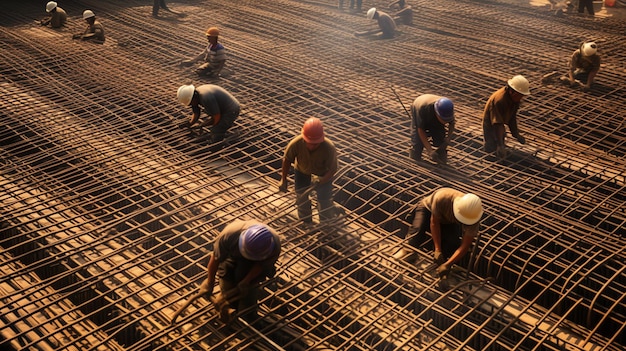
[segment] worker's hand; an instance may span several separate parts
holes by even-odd
[[[247,283],[243,281],[242,281],[238,283],[237,287],[238,293],[240,298],[247,295],[250,291],[250,284]]]
[[[279,186],[279,191],[281,192],[285,192],[285,194],[288,190],[288,184],[287,180],[282,180]]]
[[[446,279],[450,272],[450,266],[447,264],[441,264],[437,269],[437,273],[440,278],[445,279]]]
[[[314,187],[318,187],[316,186],[320,184],[320,177],[316,176],[317,175],[312,175],[311,180],[311,186]]]
[[[440,265],[444,264],[447,260],[446,261],[445,257],[441,251],[435,251],[434,254],[434,262],[439,265]]]
[[[525,138],[521,135],[519,134],[515,136],[516,138],[520,144],[525,144],[526,142]]]

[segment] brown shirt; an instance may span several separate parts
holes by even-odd
[[[336,172],[338,165],[336,151],[334,144],[329,139],[325,138],[318,148],[312,151],[308,150],[301,134],[290,141],[285,151],[285,159],[294,164],[294,168],[304,174],[311,175],[324,176],[328,171]]]
[[[476,236],[478,233],[480,221],[472,225],[465,225],[458,221],[454,215],[453,207],[454,199],[464,196],[465,194],[454,189],[448,188],[440,188],[422,200],[423,205],[433,214],[431,215],[439,218],[441,224],[452,224],[456,223],[462,225],[462,231],[464,236],[467,235]]]
[[[485,106],[483,116],[483,128],[488,131],[491,131],[494,124],[505,124],[509,126],[512,135],[516,136],[519,132],[517,125],[516,117],[519,107],[519,103],[514,102],[507,92],[506,87],[502,87],[491,95]]]
[[[585,72],[598,71],[600,67],[601,61],[600,56],[596,54],[589,56],[583,56],[578,48],[572,55],[570,60],[569,67],[572,72],[577,69],[581,69]]]

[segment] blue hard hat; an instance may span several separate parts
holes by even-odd
[[[451,100],[447,98],[443,97],[437,100],[434,105],[435,111],[442,120],[447,123],[454,121],[454,106]]]
[[[243,257],[249,260],[256,261],[261,261],[267,259],[272,253],[275,247],[274,236],[267,226],[256,224],[247,228],[244,232],[240,234],[238,242],[239,249]]]

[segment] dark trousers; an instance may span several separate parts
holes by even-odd
[[[297,198],[296,204],[297,206],[298,218],[306,222],[312,222],[312,210],[311,206],[310,193],[304,194],[311,184],[311,175],[305,174],[295,170],[294,172],[295,190]],[[320,221],[323,221],[332,218],[334,211],[334,206],[332,192],[332,180],[323,184],[318,184],[315,189],[319,206],[319,211]]]
[[[211,142],[214,143],[222,141],[225,137],[225,135],[229,129],[233,126],[240,113],[239,109],[227,112],[220,116],[220,120],[217,125],[213,126],[211,132]]]
[[[434,147],[438,147],[444,143],[446,134],[446,129],[443,127],[439,129],[434,129],[426,130],[426,135],[432,139],[432,144]],[[415,159],[421,159],[424,146],[419,136],[416,128],[413,129],[411,140],[412,138],[412,148],[413,154]]]
[[[409,245],[418,248],[426,241],[426,231],[430,232],[430,224],[432,213],[420,203],[412,209],[412,213],[408,219],[412,219],[406,235]],[[441,224],[441,243],[442,251],[445,257],[450,257],[460,245],[460,238],[462,234],[461,224],[453,223],[451,224]]]
[[[587,8],[587,11],[589,15],[594,15],[595,13],[593,6],[593,0],[579,0],[579,4],[578,11],[579,13],[583,13],[585,8]]]
[[[232,308],[236,309],[238,313],[241,313],[243,318],[247,320],[253,320],[257,318],[259,287],[259,281],[253,282],[243,296],[237,289],[238,284],[248,273],[252,267],[252,263],[248,261],[238,261],[228,260],[221,264],[220,271],[219,284],[222,295],[227,299]]]

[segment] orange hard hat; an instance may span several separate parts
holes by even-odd
[[[320,143],[324,141],[324,133],[323,126],[321,120],[317,118],[311,117],[304,123],[301,134],[302,134],[303,138],[307,143],[316,144]]]
[[[209,27],[206,32],[206,36],[219,36],[219,29],[216,27]]]

